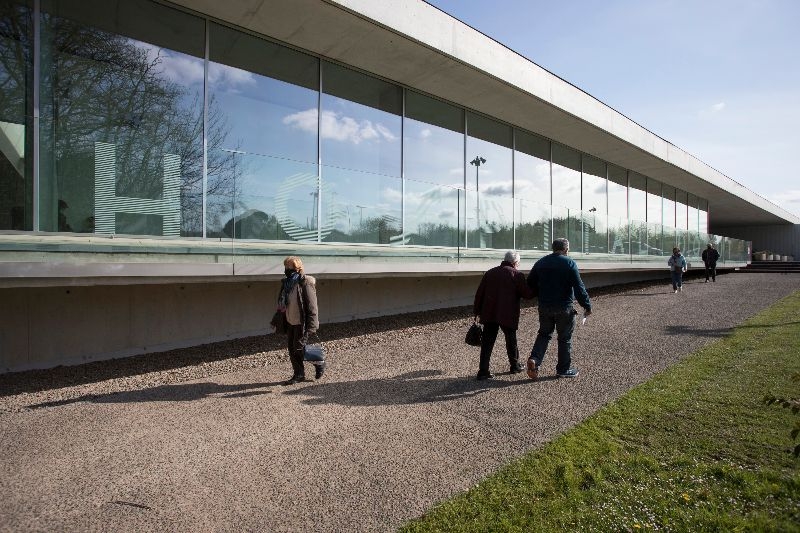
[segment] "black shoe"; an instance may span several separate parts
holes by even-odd
[[[479,372],[476,379],[480,381],[486,380],[494,378],[494,375],[489,372]]]
[[[283,385],[292,385],[297,383],[306,381],[305,376],[299,375],[293,375],[293,376],[283,383]]]
[[[315,379],[318,380],[322,378],[324,374],[326,367],[326,361],[322,361],[315,365]]]
[[[517,363],[512,365],[510,368],[510,373],[515,374],[523,372],[525,368],[521,363],[517,362]]]

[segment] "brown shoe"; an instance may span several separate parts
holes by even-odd
[[[527,364],[527,375],[530,379],[535,381],[538,380],[538,369],[536,364],[533,359],[528,359]]]

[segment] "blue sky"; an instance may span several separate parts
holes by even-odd
[[[580,88],[657,135],[674,144],[763,197],[800,217],[800,85],[800,1],[790,0],[508,0],[428,0],[432,4]]]

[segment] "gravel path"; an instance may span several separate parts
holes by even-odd
[[[321,332],[329,354],[330,368],[322,382],[280,386],[291,371],[279,337],[265,336],[83,366],[0,376],[0,531],[141,531],[145,530],[224,531],[391,531],[404,521],[424,513],[432,504],[470,487],[502,465],[558,435],[604,405],[696,349],[725,335],[732,327],[800,287],[800,274],[720,274],[716,284],[690,279],[682,293],[673,294],[668,284],[641,284],[610,290],[590,290],[596,310],[586,326],[579,326],[574,337],[574,363],[582,372],[576,380],[554,379],[555,342],[551,343],[539,383],[531,383],[523,374],[509,375],[501,334],[491,364],[496,380],[476,382],[478,350],[463,343],[470,310],[461,308],[323,326]],[[521,351],[528,354],[537,328],[536,309],[524,308],[519,333]]]

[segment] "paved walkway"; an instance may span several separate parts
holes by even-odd
[[[127,377],[53,389],[0,394],[0,530],[5,531],[389,531],[443,499],[468,488],[504,464],[547,441],[690,352],[721,337],[746,318],[800,288],[800,274],[727,274],[708,284],[692,280],[679,295],[664,284],[595,297],[595,314],[576,330],[574,362],[582,371],[576,380],[554,379],[555,345],[548,352],[541,381],[532,384],[523,374],[508,375],[501,335],[492,363],[497,380],[475,382],[478,351],[462,342],[469,318],[453,318],[452,312],[428,313],[398,329],[370,322],[373,333],[330,340],[330,371],[320,383],[280,386],[290,367],[281,350],[239,356],[253,365],[186,381],[174,381],[179,369],[151,372],[143,388]],[[524,309],[519,337],[522,351],[528,353],[535,333],[535,308]],[[338,331],[333,325],[322,328],[323,337]],[[123,384],[130,391],[112,392]]]

